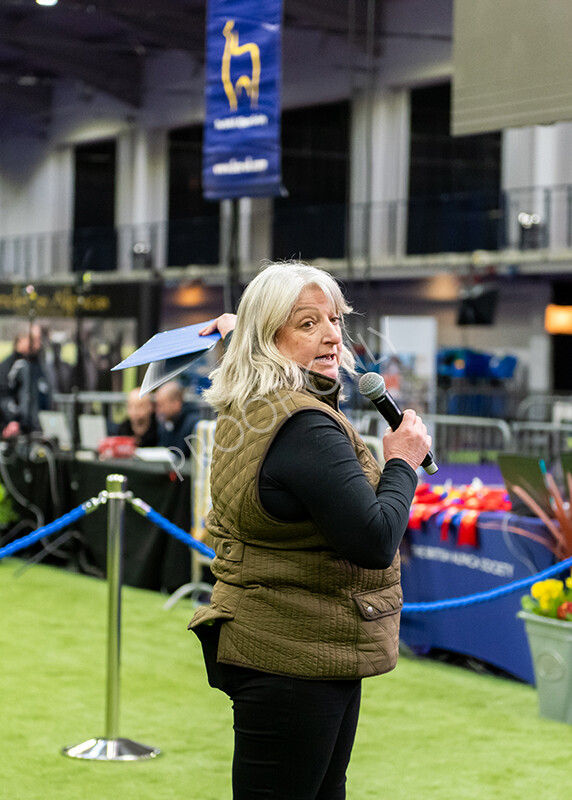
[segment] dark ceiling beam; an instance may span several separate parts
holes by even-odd
[[[139,36],[145,41],[151,41],[157,46],[164,49],[177,49],[203,55],[205,38],[203,29],[198,31],[196,23],[191,24],[190,20],[164,19],[158,24],[151,18],[145,19],[136,8],[123,12],[113,12],[114,18],[128,24],[133,33]]]
[[[152,15],[157,17],[163,15],[181,19],[188,15],[205,17],[206,0],[163,0],[159,3],[155,0],[138,0],[134,5],[133,0],[63,0],[66,7],[88,9],[90,13],[94,11],[109,14],[127,12],[134,8],[143,15]]]
[[[348,26],[348,5],[347,0],[331,0],[327,5],[321,0],[284,0],[284,11],[286,26],[294,28],[309,28],[337,35],[347,36]],[[365,4],[363,2],[355,4],[356,12],[356,29],[362,33],[365,28],[365,14],[360,11]]]
[[[4,19],[0,32],[0,44],[7,43],[12,50],[25,57],[31,71],[35,69],[46,70],[58,76],[78,80],[94,88],[108,93],[132,106],[140,106],[143,68],[142,59],[135,52],[113,53],[110,41],[86,40],[72,40],[69,36],[52,30],[48,36],[39,28],[32,26],[23,26]]]
[[[134,2],[123,2],[116,0],[100,0],[94,4],[92,0],[81,0],[86,7],[95,5],[98,10],[107,16],[129,25],[130,29],[144,41],[149,41],[160,47],[167,49],[178,49],[203,54],[205,39],[205,3],[179,2],[179,0],[138,0]]]
[[[19,86],[13,83],[4,83],[0,78],[0,107],[11,107],[24,114],[44,115],[49,113],[51,107],[52,91],[50,86],[39,85],[33,86]]]
[[[6,60],[0,60],[0,108],[9,108],[23,114],[44,116],[50,112],[53,92],[52,78],[44,73],[31,70],[26,62],[18,62],[11,56]]]

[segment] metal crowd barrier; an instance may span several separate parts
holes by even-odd
[[[500,420],[478,417],[424,413],[423,418],[433,438],[432,450],[438,462],[445,463],[465,462],[470,463],[477,463],[494,460],[498,452],[509,450],[513,447],[513,437],[511,426],[504,420]],[[366,412],[351,418],[362,437],[374,435],[380,441],[387,426],[385,421],[378,413]]]
[[[515,416],[517,420],[528,421],[551,422],[566,421],[572,419],[572,396],[568,394],[560,394],[532,393],[521,400],[517,407]],[[566,408],[568,413],[563,413]]]
[[[422,416],[433,438],[432,449],[438,462],[445,463],[473,463],[494,462],[499,452],[510,452],[541,457],[550,463],[558,459],[561,453],[572,450],[572,422],[507,421],[481,417],[446,415],[426,413]],[[387,424],[379,415],[367,412],[358,416],[355,423],[362,436],[366,436],[373,430],[380,440]]]
[[[550,463],[554,461],[563,453],[572,449],[572,423],[517,422],[511,423],[512,441],[512,449],[520,454],[540,456]]]
[[[64,411],[71,427],[74,421],[74,415],[81,413],[94,413],[104,416],[109,426],[114,422],[113,416],[116,408],[125,409],[127,398],[127,393],[119,391],[107,391],[103,392],[93,391],[79,391],[81,392],[67,394],[55,393],[53,399],[53,410]]]
[[[438,462],[447,463],[454,463],[458,462],[475,463],[495,460],[497,453],[511,449],[513,445],[513,439],[511,427],[505,420],[465,416],[433,414],[424,414],[423,418],[433,437],[433,445],[432,449]]]

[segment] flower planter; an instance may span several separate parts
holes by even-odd
[[[572,725],[572,623],[523,611],[519,611],[517,616],[524,621],[533,663],[537,691],[540,716]]]

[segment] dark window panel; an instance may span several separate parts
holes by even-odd
[[[112,270],[117,268],[117,249],[115,223],[116,140],[106,140],[76,146],[75,151],[74,220],[73,265],[74,271]]]
[[[168,242],[167,265],[172,266],[182,266],[188,264],[217,264],[219,260],[219,203],[205,200],[203,196],[202,183],[202,161],[203,125],[182,127],[169,133],[169,183],[168,206]]]
[[[501,138],[499,133],[460,137],[450,136],[450,84],[444,84],[411,90],[411,115],[408,232],[408,253],[413,254],[440,252],[468,252],[478,249],[497,249],[501,241],[500,154]]]
[[[345,254],[345,240],[350,121],[350,105],[346,102],[286,111],[282,115],[282,178],[288,196],[275,199],[274,207],[273,257],[278,259],[291,258],[311,259],[317,257],[342,258]]]

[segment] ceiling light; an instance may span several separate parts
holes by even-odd
[[[39,81],[37,77],[33,75],[23,75],[17,78],[17,84],[20,86],[33,86],[37,85]]]
[[[57,4],[58,0],[36,0],[36,4],[43,6],[54,6]]]
[[[545,315],[545,331],[553,335],[557,334],[572,335],[572,306],[567,306],[554,304],[550,304],[546,306]]]

